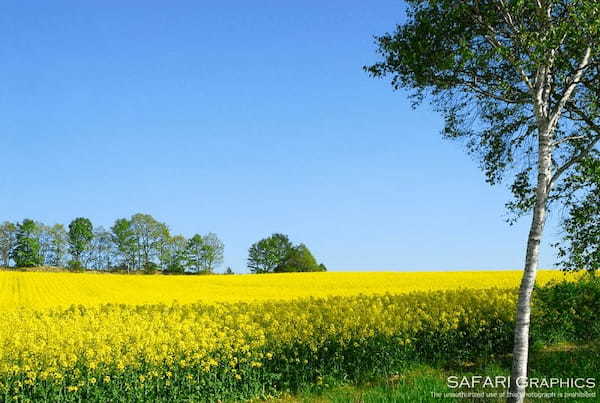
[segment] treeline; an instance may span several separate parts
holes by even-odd
[[[151,215],[138,213],[128,218],[117,219],[109,229],[93,225],[90,219],[82,217],[74,218],[67,227],[61,224],[49,225],[29,219],[16,223],[6,221],[0,225],[0,267],[36,267],[40,266],[65,267],[73,271],[94,270],[134,273],[139,272],[191,273],[210,274],[223,263],[224,245],[214,232],[204,235],[196,234],[189,238],[179,235],[172,235],[167,225],[154,219]],[[253,244],[249,248],[247,266],[251,273],[313,272],[326,271],[325,265],[318,262],[305,244],[292,244],[287,235],[276,233]],[[229,266],[224,274],[234,274]]]
[[[51,266],[68,268],[75,271],[87,269],[132,272],[152,272],[161,271],[175,273],[193,272],[198,273],[212,273],[223,262],[224,244],[213,232],[203,235],[197,234],[188,239],[181,235],[172,235],[167,225],[158,221],[148,214],[135,214],[129,218],[118,218],[110,229],[106,229],[101,226],[95,227],[89,219],[81,217],[75,219],[66,227],[60,223],[50,226],[30,219],[26,219],[18,223],[5,222],[0,225],[0,266],[9,267],[13,264],[17,267]]]

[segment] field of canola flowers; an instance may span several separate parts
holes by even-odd
[[[99,274],[41,273],[0,272],[0,401],[210,401],[271,396],[283,391],[293,391],[305,384],[319,384],[330,378],[352,380],[366,375],[389,374],[411,360],[432,358],[451,353],[453,358],[469,358],[477,355],[504,352],[509,348],[518,272],[424,273],[328,273],[230,276],[134,276]],[[559,272],[540,272],[540,283],[564,277]]]
[[[94,273],[61,273],[0,271],[0,311],[17,307],[40,309],[66,307],[72,305],[129,304],[188,303],[242,302],[284,300],[313,297],[397,294],[421,291],[451,290],[460,288],[483,289],[492,287],[505,288],[516,288],[521,278],[521,271],[471,272],[412,272],[394,273],[386,272],[354,273],[294,273],[262,275],[208,276],[126,275]],[[551,280],[561,279],[566,275],[558,271],[539,271],[537,284],[544,284]]]

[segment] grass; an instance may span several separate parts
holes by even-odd
[[[385,402],[407,402],[430,401],[425,399],[431,396],[431,392],[444,389],[445,385],[444,370],[427,366],[416,366],[406,370],[401,374],[395,375],[387,379],[356,385],[344,385],[325,387],[318,391],[307,391],[295,396],[288,396],[275,400],[276,402],[287,403],[314,402],[362,402],[366,403]]]
[[[452,389],[447,386],[447,380],[449,376],[469,377],[475,375],[489,376],[508,375],[510,371],[510,355],[489,361],[476,363],[468,362],[449,362],[441,364],[425,364],[412,366],[386,379],[380,379],[352,385],[323,385],[317,390],[308,390],[293,396],[285,396],[272,401],[279,403],[331,402],[335,403],[350,402],[362,403],[407,402],[504,402],[504,398],[458,398],[444,397],[444,393],[461,391],[468,392],[501,393],[503,389]],[[571,378],[575,377],[600,379],[600,342],[577,346],[571,343],[562,343],[543,347],[531,353],[529,378]],[[530,397],[526,402],[540,402],[561,401],[590,403],[600,401],[596,388],[585,390],[597,394],[595,398],[582,398],[570,397],[566,398]],[[576,391],[576,389],[559,388],[540,389],[529,389],[528,392],[549,393],[567,393]],[[437,393],[435,398],[433,392]]]

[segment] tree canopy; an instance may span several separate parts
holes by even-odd
[[[69,225],[68,237],[69,243],[69,250],[75,262],[82,265],[82,259],[83,255],[89,248],[94,235],[93,232],[93,226],[90,220],[86,218],[80,217],[73,220]]]
[[[324,264],[319,264],[308,248],[302,243],[291,248],[281,263],[275,267],[274,272],[315,272],[326,271]]]
[[[325,265],[318,263],[306,245],[301,244],[294,246],[286,234],[275,233],[269,237],[262,239],[254,244],[249,248],[248,267],[252,273],[296,272],[307,272],[326,271]]]
[[[430,100],[445,117],[444,135],[450,138],[464,138],[469,151],[479,157],[488,182],[498,183],[509,173],[516,173],[513,188],[519,202],[510,205],[524,212],[531,210],[536,195],[530,183],[534,182],[538,162],[536,142],[532,142],[543,123],[551,130],[552,163],[553,173],[548,184],[555,184],[565,172],[572,169],[600,141],[600,28],[599,5],[594,1],[497,1],[409,0],[408,23],[397,26],[395,31],[376,38],[378,52],[384,60],[364,68],[375,77],[389,77],[394,89],[408,89],[417,103],[425,99]]]
[[[283,261],[293,247],[287,235],[276,233],[266,238],[262,239],[250,246],[247,266],[252,273],[269,273],[274,272],[276,267]]]
[[[213,273],[216,266],[223,262],[223,253],[224,245],[215,234],[209,233],[208,235],[202,236],[198,234],[194,235],[188,242],[185,253],[186,253],[186,261],[191,270],[198,273]]]
[[[17,230],[15,236],[15,245],[11,253],[12,258],[18,267],[33,267],[43,264],[43,257],[40,252],[40,243],[36,236],[37,226],[33,220],[29,219],[24,219],[21,223],[17,224]]]

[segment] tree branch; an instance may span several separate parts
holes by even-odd
[[[496,49],[506,49],[498,40],[497,37],[498,33],[490,24],[485,22],[480,14],[473,13],[472,16],[478,23],[488,31],[488,34],[484,36],[489,44]],[[520,75],[530,91],[533,91],[534,87],[529,78],[524,70],[513,56],[510,49],[506,53],[506,57],[513,67]],[[512,21],[512,17],[503,4],[503,8],[505,11],[504,17],[510,21]],[[476,7],[478,12],[480,11],[478,2],[476,2]],[[517,29],[514,25],[509,23],[515,30]]]
[[[569,100],[578,83],[580,82],[582,76],[586,69],[589,65],[589,60],[591,56],[591,49],[592,48],[588,47],[580,63],[568,85],[555,108],[552,112],[550,122],[551,127],[554,127],[560,117],[561,112],[565,105]]]
[[[587,136],[578,135],[580,136],[574,135],[576,136],[568,136],[556,141],[552,142],[550,146],[554,147],[562,143],[573,140],[581,139],[585,139],[586,137]]]
[[[480,94],[481,95],[495,99],[506,103],[513,104],[524,104],[527,100],[520,99],[507,98],[484,89],[480,87],[473,81],[468,81],[464,80],[462,84],[467,87]]]
[[[587,146],[574,155],[555,171],[549,182],[549,186],[561,177],[560,176],[575,164],[580,161],[588,155],[600,141],[600,125],[595,123],[592,119],[571,103],[567,104],[568,109],[580,116],[581,120],[588,124],[591,129],[596,132],[596,136],[592,137]]]

